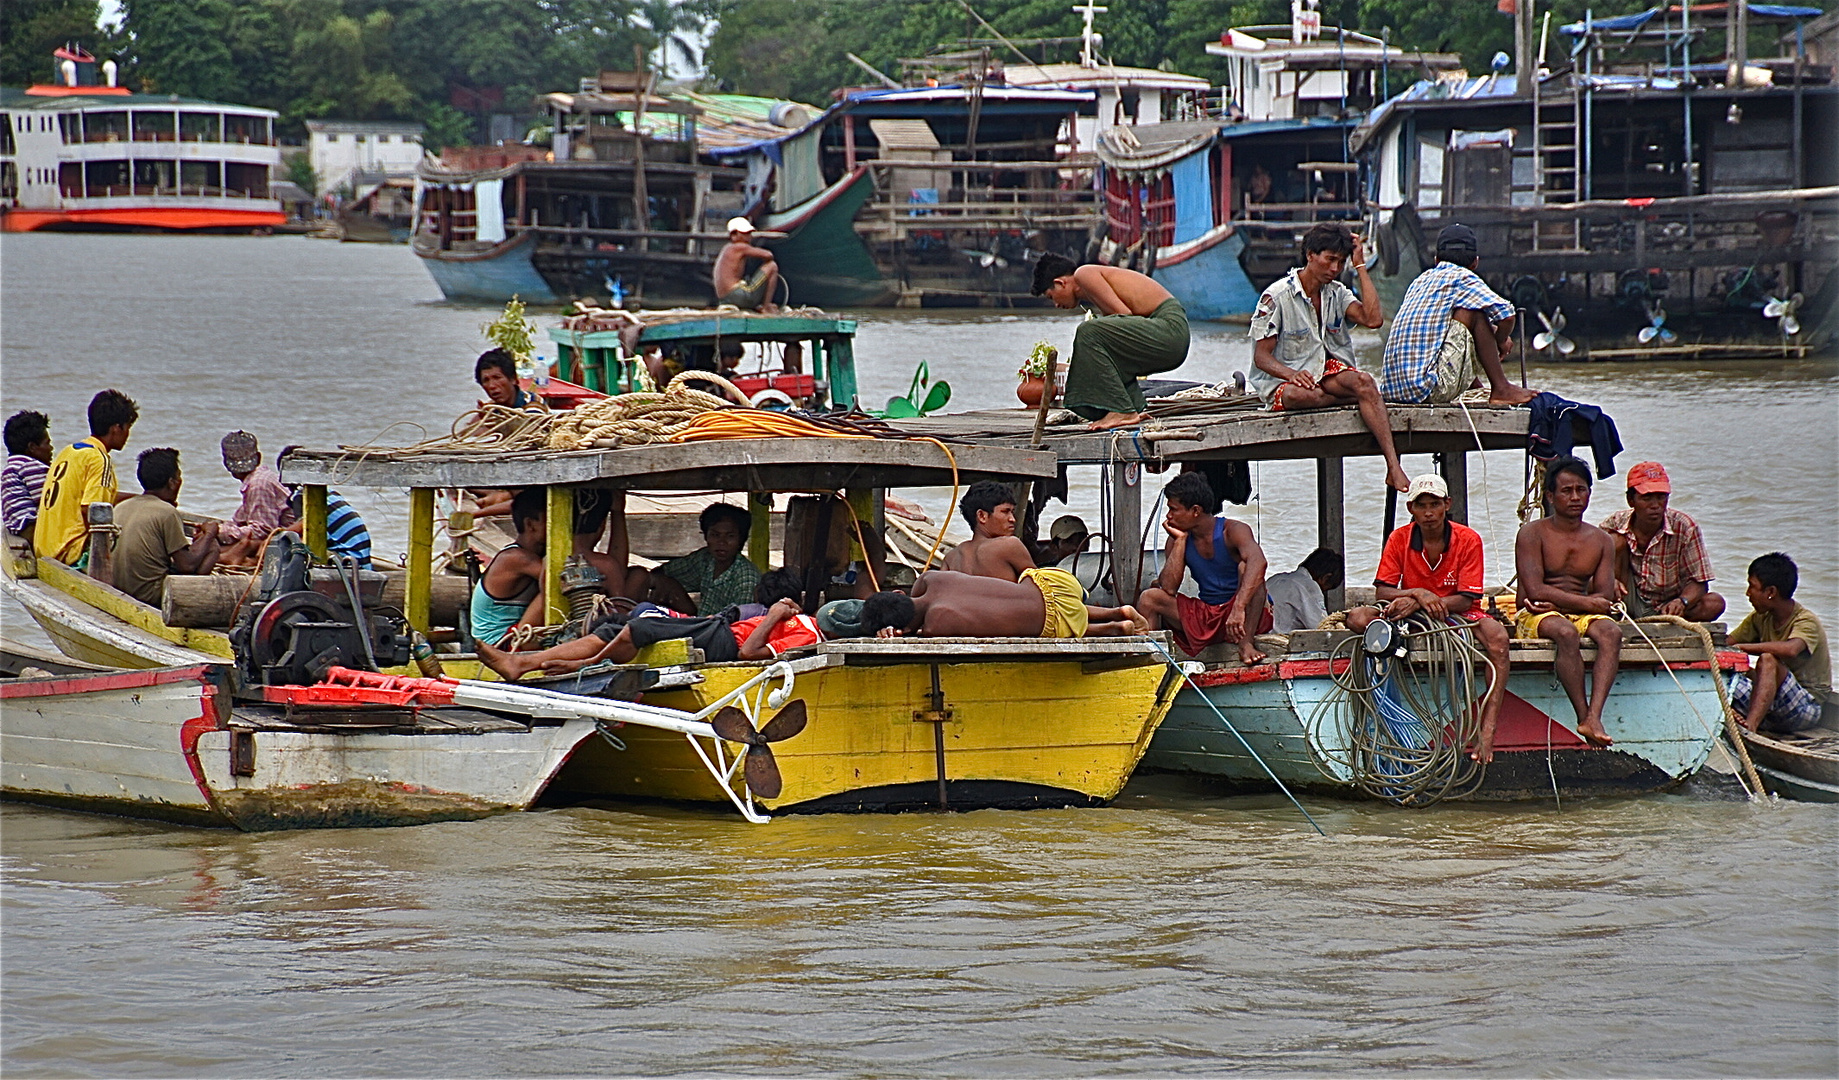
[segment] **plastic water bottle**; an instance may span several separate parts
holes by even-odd
[[[534,359],[532,366],[532,381],[534,386],[540,390],[548,387],[550,374],[550,366],[548,360],[539,353]]]
[[[444,674],[444,668],[439,658],[435,654],[431,644],[421,632],[414,631],[411,640],[411,654],[423,677],[430,678],[441,678]]]

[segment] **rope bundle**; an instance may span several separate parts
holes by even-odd
[[[624,394],[592,401],[568,412],[554,415],[547,427],[543,445],[552,450],[608,449],[621,446],[664,443],[703,414],[734,408],[732,403],[715,395],[689,388],[681,375],[664,392]]]

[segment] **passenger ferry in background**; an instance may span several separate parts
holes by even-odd
[[[78,47],[56,49],[53,82],[23,89],[0,88],[0,231],[69,230],[261,230],[282,224],[286,218],[269,185],[280,156],[274,133],[275,111],[157,94],[134,93],[118,85],[115,62],[102,62]]]

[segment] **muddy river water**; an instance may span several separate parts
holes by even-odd
[[[1432,1071],[1472,1075],[1831,1076],[1839,1067],[1839,812],[1830,806],[1746,804],[1713,781],[1642,799],[1410,810],[1311,799],[1322,839],[1283,801],[1141,776],[1108,810],[787,818],[756,828],[721,813],[645,806],[582,807],[411,829],[238,835],[7,806],[0,813],[0,1066],[14,1076],[706,1074],[920,1076]],[[401,442],[441,430],[476,396],[468,375],[489,310],[446,305],[407,249],[288,239],[7,235],[0,249],[0,389],[5,408],[48,411],[60,442],[81,434],[83,403],[105,385],[137,397],[143,415],[118,469],[150,445],[183,451],[188,508],[227,514],[237,495],[215,452],[225,430],[255,431],[265,445]],[[1676,503],[1704,526],[1718,580],[1741,613],[1742,568],[1754,554],[1783,548],[1802,562],[1802,600],[1839,627],[1839,363],[1819,360],[1695,365],[1532,365],[1533,383],[1608,409],[1633,460],[1659,458],[1674,476]],[[1038,338],[1068,345],[1073,323],[1052,312],[863,312],[857,349],[866,399],[903,393],[919,360],[954,385],[954,408],[1012,405],[1013,368]],[[1314,544],[1313,472],[1304,464],[1260,467],[1250,519],[1276,566],[1293,566]],[[1510,556],[1521,459],[1499,451],[1470,467],[1491,572]],[[1349,463],[1349,576],[1361,581],[1377,560],[1381,498],[1377,465]],[[1197,327],[1187,378],[1221,379],[1250,362],[1242,327]],[[407,534],[399,493],[345,490],[389,553]],[[15,606],[0,609],[8,637],[45,642]],[[1621,502],[1615,481],[1599,486],[1593,519]],[[1072,507],[1095,521],[1096,491],[1076,489]]]

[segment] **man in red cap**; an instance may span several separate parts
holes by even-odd
[[[1670,481],[1662,465],[1648,460],[1628,469],[1626,497],[1629,509],[1614,512],[1600,526],[1617,540],[1616,590],[1633,618],[1656,614],[1675,615],[1699,622],[1715,621],[1726,609],[1724,597],[1707,589],[1712,573],[1699,526],[1687,515],[1669,507]]]

